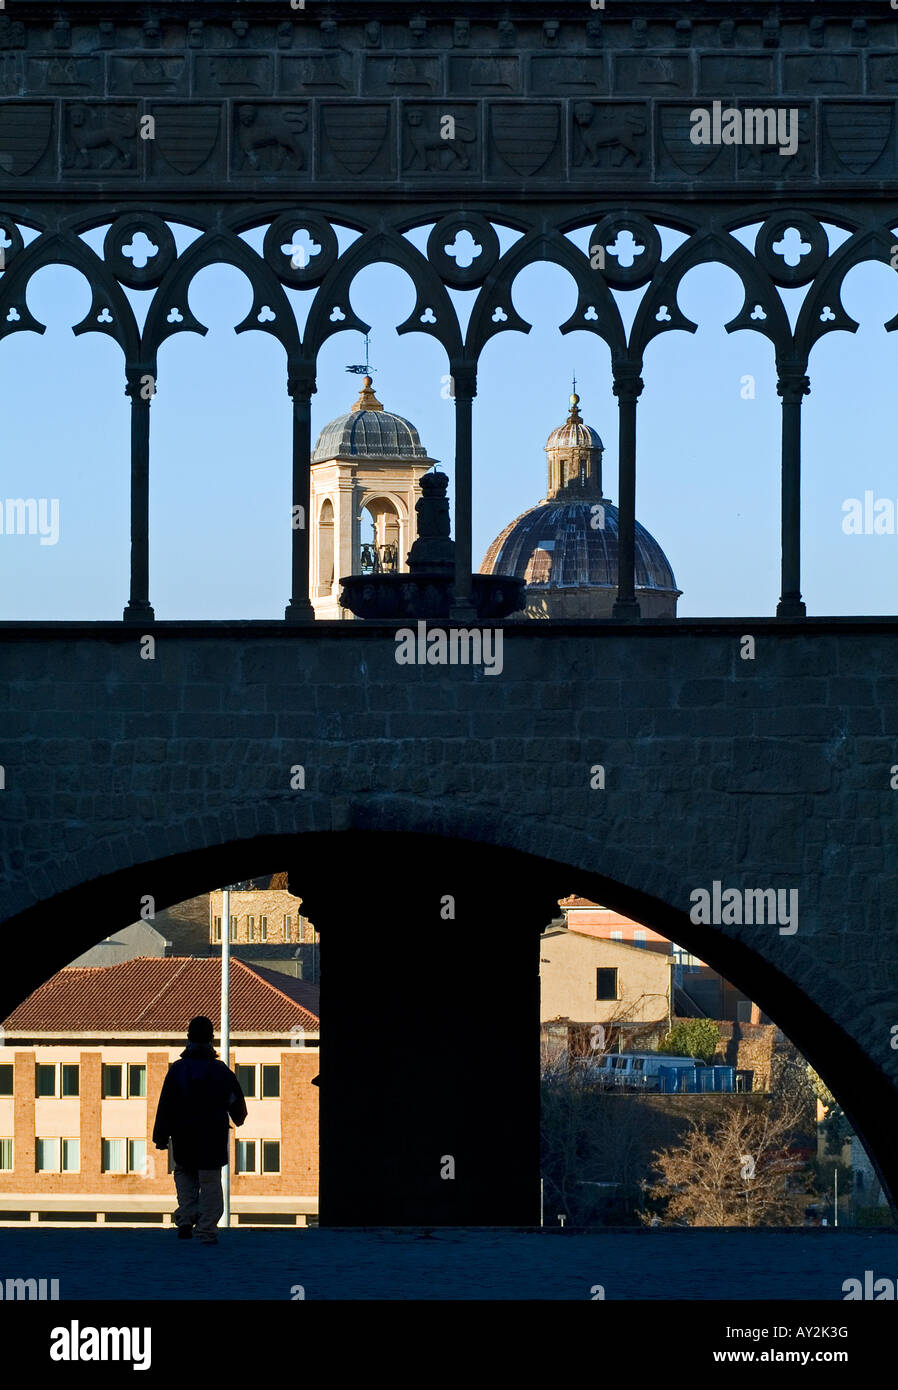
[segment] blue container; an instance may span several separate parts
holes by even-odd
[[[719,1066],[714,1068],[714,1090],[721,1092],[732,1092],[734,1089],[735,1077],[735,1068],[731,1066]]]
[[[714,1067],[702,1066],[695,1069],[697,1091],[702,1093],[714,1091]]]
[[[692,1094],[699,1092],[698,1073],[698,1068],[688,1069],[684,1068],[681,1073],[682,1077],[682,1092]]]
[[[677,1089],[678,1068],[666,1067],[661,1066],[659,1070],[660,1092],[668,1094],[675,1093]]]

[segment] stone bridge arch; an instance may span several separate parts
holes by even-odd
[[[716,966],[777,1020],[837,1094],[892,1192],[897,1186],[891,1139],[897,1108],[894,1077],[894,871],[881,820],[889,811],[895,623],[888,621],[753,620],[639,625],[508,625],[502,673],[492,678],[469,667],[398,666],[395,626],[289,628],[276,624],[156,624],[155,660],[140,659],[141,636],[123,624],[4,631],[4,664],[11,704],[4,714],[5,785],[0,826],[0,908],[7,964],[2,987],[4,1009],[91,942],[137,917],[145,894],[161,908],[203,889],[287,866],[321,934],[331,1040],[344,1103],[329,1129],[345,1137],[360,1106],[358,1020],[371,1016],[400,1078],[411,1034],[432,1040],[424,1052],[452,1095],[462,1082],[463,1036],[502,1014],[501,1038],[521,1041],[503,1131],[535,1135],[535,1033],[538,938],[565,893],[580,892],[645,921]],[[425,1184],[414,1200],[384,1195],[390,1170],[342,1168],[334,1193],[353,1193],[354,1208],[330,1204],[345,1219],[490,1219],[481,1200],[498,1178],[474,1156],[469,1161],[483,1182],[466,1190]],[[775,925],[708,928],[689,921],[690,893],[717,880],[725,887],[799,889],[799,930],[783,936]],[[509,1223],[533,1219],[533,1150],[518,1187],[507,1187]],[[373,942],[397,943],[386,971],[360,969],[359,954],[380,959]],[[738,657],[746,625],[756,634],[760,671]],[[499,922],[521,923],[517,954],[511,928],[492,924],[494,902],[503,904]],[[453,921],[439,916],[445,894],[464,901]],[[598,765],[606,770],[603,790],[590,785]],[[435,1112],[429,1142],[436,1145],[441,1115]],[[304,786],[291,788],[291,770],[299,766]]]
[[[437,833],[427,807],[405,799],[385,805],[375,797],[361,797],[345,807],[344,829],[239,834],[255,818],[245,811],[203,817],[198,842],[187,854],[164,855],[165,833],[157,838],[162,857],[95,878],[87,867],[83,884],[32,908],[6,924],[13,942],[42,941],[41,957],[6,975],[0,1006],[5,1014],[50,973],[96,942],[98,923],[106,935],[133,920],[135,893],[153,884],[156,911],[221,886],[290,865],[290,884],[321,933],[324,1039],[320,1070],[321,1224],[428,1220],[496,1222],[489,1135],[511,1165],[498,1206],[505,1221],[534,1221],[539,1178],[537,1050],[539,933],[557,913],[557,901],[568,892],[587,896],[669,935],[757,1001],[815,1067],[837,1097],[887,1188],[896,1178],[892,1149],[894,1093],[889,1082],[855,1038],[834,1022],[807,983],[772,963],[759,951],[711,927],[694,924],[675,903],[676,885],[670,878],[668,899],[643,890],[649,866],[630,883],[604,873],[616,855],[607,845],[563,860],[535,852],[538,836],[527,822],[509,815],[502,823],[476,826],[459,808],[446,814]],[[416,1175],[397,1167],[395,1152],[409,1151],[427,1163],[439,1145],[441,1087],[452,1096],[462,1081],[466,1126],[455,1129],[456,1147],[479,1160],[458,1201],[444,1199],[436,1180],[419,1182],[411,1199],[407,1188]],[[384,1076],[400,1112],[399,1119],[376,1079],[359,1066],[368,1036],[376,1058],[378,1023],[358,1025],[368,1003],[379,1016],[401,1015],[404,1021],[399,1048]],[[390,1162],[371,1169],[369,1147],[382,1110],[389,1111]],[[431,1050],[432,1114],[423,1114],[416,1054],[422,1046]],[[484,1042],[472,1048],[469,1031],[487,1009],[496,1024],[495,1052]],[[436,909],[443,889],[454,892],[456,916],[443,924]],[[501,1136],[491,1135],[498,1099],[487,1079],[502,1077]],[[383,885],[398,877],[405,883],[405,906],[385,894]],[[118,853],[146,852],[148,841],[122,838]],[[346,876],[377,885],[345,894]],[[434,983],[454,960],[448,994]],[[303,821],[321,822],[330,809],[319,803]],[[416,933],[433,933],[429,943],[412,945]],[[479,1082],[470,1075],[475,1063],[485,1071]]]

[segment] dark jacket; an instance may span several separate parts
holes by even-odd
[[[191,1170],[223,1167],[228,1161],[228,1115],[238,1127],[244,1122],[247,1112],[245,1098],[235,1074],[221,1061],[217,1059],[212,1044],[189,1043],[179,1059],[171,1065],[162,1088],[153,1129],[153,1142],[158,1149],[166,1149],[171,1138],[175,1162]]]

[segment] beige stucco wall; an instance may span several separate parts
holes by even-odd
[[[541,1022],[564,1017],[575,1022],[599,1022],[628,1021],[649,1023],[667,1018],[669,1005],[670,965],[668,958],[650,950],[567,931],[550,934],[542,938],[540,953]],[[618,972],[619,999],[602,1002],[596,999],[596,970],[601,967],[616,967]]]
[[[237,944],[244,944],[260,944],[260,919],[267,916],[267,933],[264,944],[288,943],[285,933],[285,916],[291,917],[291,941],[309,941],[319,939],[306,919],[302,917],[303,936],[297,937],[297,923],[302,914],[301,899],[281,889],[263,890],[235,890],[230,892],[230,915],[237,918]],[[216,944],[213,931],[214,920],[222,914],[222,891],[217,889],[209,894],[209,925],[210,941]],[[250,943],[247,918],[253,915],[255,932],[254,941]]]

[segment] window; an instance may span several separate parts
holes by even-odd
[[[280,1172],[280,1140],[236,1140],[236,1173],[241,1174],[256,1174],[260,1171],[264,1174]],[[256,1165],[261,1156],[261,1171]]]
[[[751,1023],[752,1004],[750,1000],[740,999],[737,1002],[737,1021],[741,1023]]]
[[[221,926],[222,920],[220,916],[214,917],[213,930],[213,942],[221,942],[222,936]]]
[[[267,916],[260,916],[259,923],[259,940],[263,942],[267,941],[267,931],[268,921]]]
[[[52,1064],[37,1063],[35,1070],[35,1093],[37,1097],[77,1097],[79,1093],[79,1064]],[[0,1094],[12,1095],[12,1067],[8,1067],[10,1084],[10,1089],[6,1093],[0,1086]],[[1,1072],[7,1068],[0,1068]]]
[[[236,1173],[254,1173],[256,1162],[256,1141],[236,1140]]]
[[[284,915],[284,941],[287,942],[293,940],[292,931],[293,924],[291,915]]]
[[[42,1138],[35,1141],[35,1167],[37,1172],[78,1172],[80,1168],[80,1141],[76,1138]],[[9,1142],[9,1168],[12,1168],[12,1141],[0,1141],[0,1144]],[[4,1165],[0,1161],[0,1169]]]
[[[2,1064],[0,1067],[0,1097],[12,1097],[14,1093],[14,1065],[10,1064]]]
[[[107,1173],[123,1173],[125,1169],[125,1142],[122,1138],[115,1139],[103,1139],[102,1144],[102,1172]]]
[[[102,1098],[121,1098],[123,1094],[123,1067],[119,1064],[104,1064],[102,1071]]]
[[[237,942],[237,916],[235,915],[230,917],[230,942]]]
[[[36,1064],[36,1097],[54,1097],[56,1093],[56,1064]]]
[[[255,1065],[245,1065],[237,1064],[235,1068],[235,1073],[246,1098],[256,1098],[256,1075],[257,1069]]]
[[[128,1140],[128,1172],[136,1174],[144,1175],[146,1171],[146,1139],[141,1139]]]
[[[597,968],[596,975],[596,999],[600,1001],[617,1000],[619,996],[618,991],[618,968]]]
[[[54,1172],[59,1171],[59,1139],[36,1139],[36,1172]]]
[[[0,1172],[11,1172],[13,1169],[13,1138],[0,1139]]]
[[[248,916],[247,919],[248,934],[247,939],[252,942],[255,938],[255,920],[254,916]]]
[[[617,1055],[619,1056],[614,1057],[612,1065],[615,1070],[627,1070],[628,1057]]]
[[[129,1064],[128,1069],[128,1097],[146,1097],[146,1066],[142,1064]]]
[[[623,934],[621,930],[612,930],[610,934],[610,939],[614,941],[623,942]]]
[[[634,929],[634,945],[638,947],[646,947],[646,934],[645,930],[641,928]]]
[[[246,1098],[278,1098],[280,1094],[280,1064],[238,1064],[235,1068],[235,1073]]]

